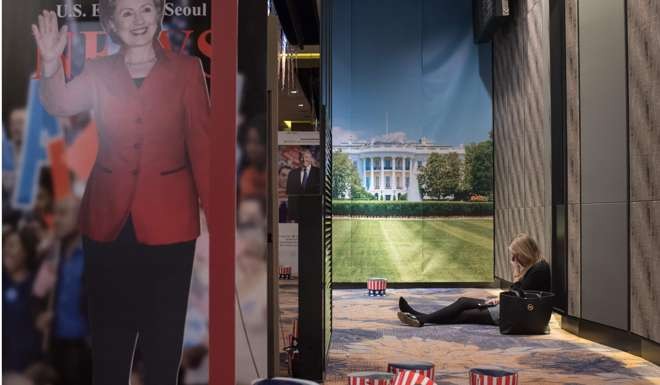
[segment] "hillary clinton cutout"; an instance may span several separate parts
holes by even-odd
[[[128,384],[135,348],[139,345],[142,355],[146,385],[175,385],[181,358],[183,332],[194,251],[195,240],[199,234],[199,207],[207,208],[209,200],[209,99],[200,59],[163,50],[157,39],[163,18],[164,0],[101,0],[99,6],[101,23],[104,29],[121,48],[118,53],[86,62],[81,74],[66,83],[61,57],[67,42],[67,26],[58,29],[56,12],[43,11],[32,31],[40,52],[42,75],[40,93],[43,104],[52,115],[65,117],[91,110],[97,125],[99,145],[97,156],[83,196],[80,217],[85,256],[84,276],[87,290],[93,361],[93,384],[98,385]]]

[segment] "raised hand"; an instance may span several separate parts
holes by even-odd
[[[63,53],[67,43],[67,36],[68,28],[65,24],[58,32],[57,17],[55,12],[44,10],[38,17],[38,25],[32,25],[32,31],[40,53],[41,59],[44,64],[44,72],[47,77],[58,68],[59,63],[59,59]]]

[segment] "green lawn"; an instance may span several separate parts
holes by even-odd
[[[333,219],[333,282],[365,282],[368,277],[385,277],[391,282],[472,282],[491,281],[493,276],[493,218],[464,218],[392,219],[337,219]]]

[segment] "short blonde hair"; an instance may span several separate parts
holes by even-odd
[[[518,274],[514,274],[514,282],[520,280],[529,269],[530,268],[539,261],[543,259],[539,248],[537,242],[526,233],[520,233],[514,238],[509,247],[511,254],[516,256],[523,268]]]

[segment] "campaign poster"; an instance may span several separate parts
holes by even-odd
[[[298,373],[299,360],[298,341],[299,299],[300,258],[304,256],[301,247],[301,235],[303,211],[310,206],[305,200],[321,194],[322,165],[320,141],[320,132],[313,131],[279,130],[277,134],[278,145],[277,162],[277,187],[278,235],[279,289],[279,317],[280,347],[280,374],[295,377]]]
[[[3,383],[41,383],[68,385],[99,383],[196,385],[209,383],[209,234],[206,220],[211,199],[209,186],[211,107],[208,88],[211,80],[211,0],[30,0],[3,3],[3,217],[2,315],[3,319]]]
[[[320,154],[320,149],[319,145],[313,146],[290,145],[288,146],[280,146],[279,150],[278,173],[278,199],[279,223],[298,223],[300,215],[299,198],[306,195],[319,195],[321,183]]]
[[[269,350],[268,305],[269,292],[268,285],[269,258],[267,238],[267,222],[269,193],[268,182],[268,137],[266,111],[266,48],[267,2],[259,0],[242,0],[238,3],[238,34],[237,129],[237,179],[235,285],[235,385],[251,385],[255,379],[269,377],[268,354]]]

